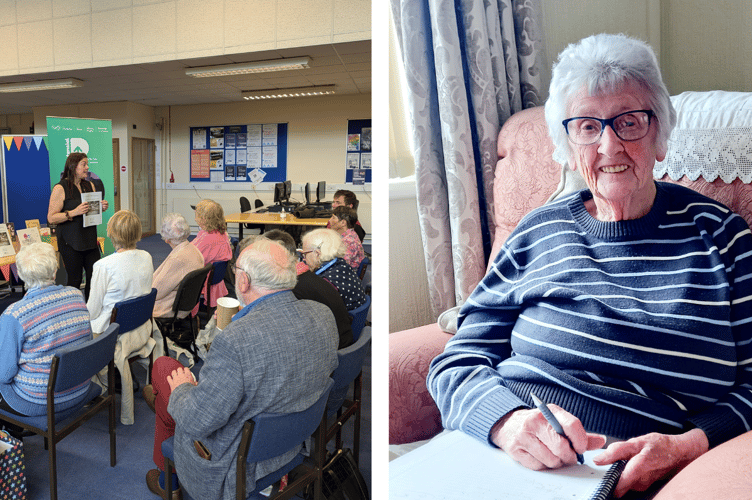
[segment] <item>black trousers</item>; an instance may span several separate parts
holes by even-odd
[[[79,289],[83,279],[83,272],[86,271],[86,281],[84,295],[85,300],[88,301],[92,277],[94,263],[100,259],[100,253],[98,245],[93,249],[82,251],[77,251],[64,242],[58,240],[58,249],[60,253],[68,276],[67,285]]]

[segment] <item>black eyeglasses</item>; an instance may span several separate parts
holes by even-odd
[[[606,126],[610,126],[618,138],[625,141],[634,141],[644,138],[648,133],[650,126],[651,118],[656,114],[651,110],[635,110],[625,112],[608,119],[603,119],[591,117],[574,117],[561,121],[571,142],[580,145],[590,145],[599,141]]]

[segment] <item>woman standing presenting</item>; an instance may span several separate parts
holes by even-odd
[[[83,227],[83,215],[88,212],[89,204],[81,202],[81,194],[96,191],[94,184],[86,179],[88,175],[88,157],[82,153],[72,153],[67,157],[61,181],[53,187],[48,210],[48,223],[57,225],[57,236],[58,246],[68,277],[67,285],[80,290],[84,269],[87,277],[84,296],[88,300],[94,263],[101,257],[97,243],[97,226]],[[108,209],[108,202],[103,199],[102,204],[103,211]]]

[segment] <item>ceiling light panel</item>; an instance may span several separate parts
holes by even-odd
[[[81,87],[84,83],[80,80],[72,78],[68,79],[49,80],[25,82],[0,84],[0,93],[6,93],[30,91],[35,91],[61,89]]]
[[[274,89],[255,91],[245,91],[241,94],[244,100],[257,100],[281,98],[301,97],[327,95],[334,94],[336,85],[322,85],[320,86],[315,86],[281,89]]]
[[[212,77],[245,74],[264,73],[280,71],[305,69],[309,67],[310,58],[306,57],[301,58],[281,59],[245,63],[191,68],[184,71],[186,75],[198,78],[203,77]]]

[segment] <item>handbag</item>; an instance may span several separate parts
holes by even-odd
[[[323,478],[322,485],[323,498],[327,500],[370,500],[368,489],[367,485],[355,461],[351,450],[346,448],[327,453],[326,462],[322,471]],[[313,500],[313,486],[309,484],[304,493],[304,499]]]
[[[23,442],[12,436],[6,431],[0,431],[0,500],[25,500],[27,495],[26,480],[24,472]]]

